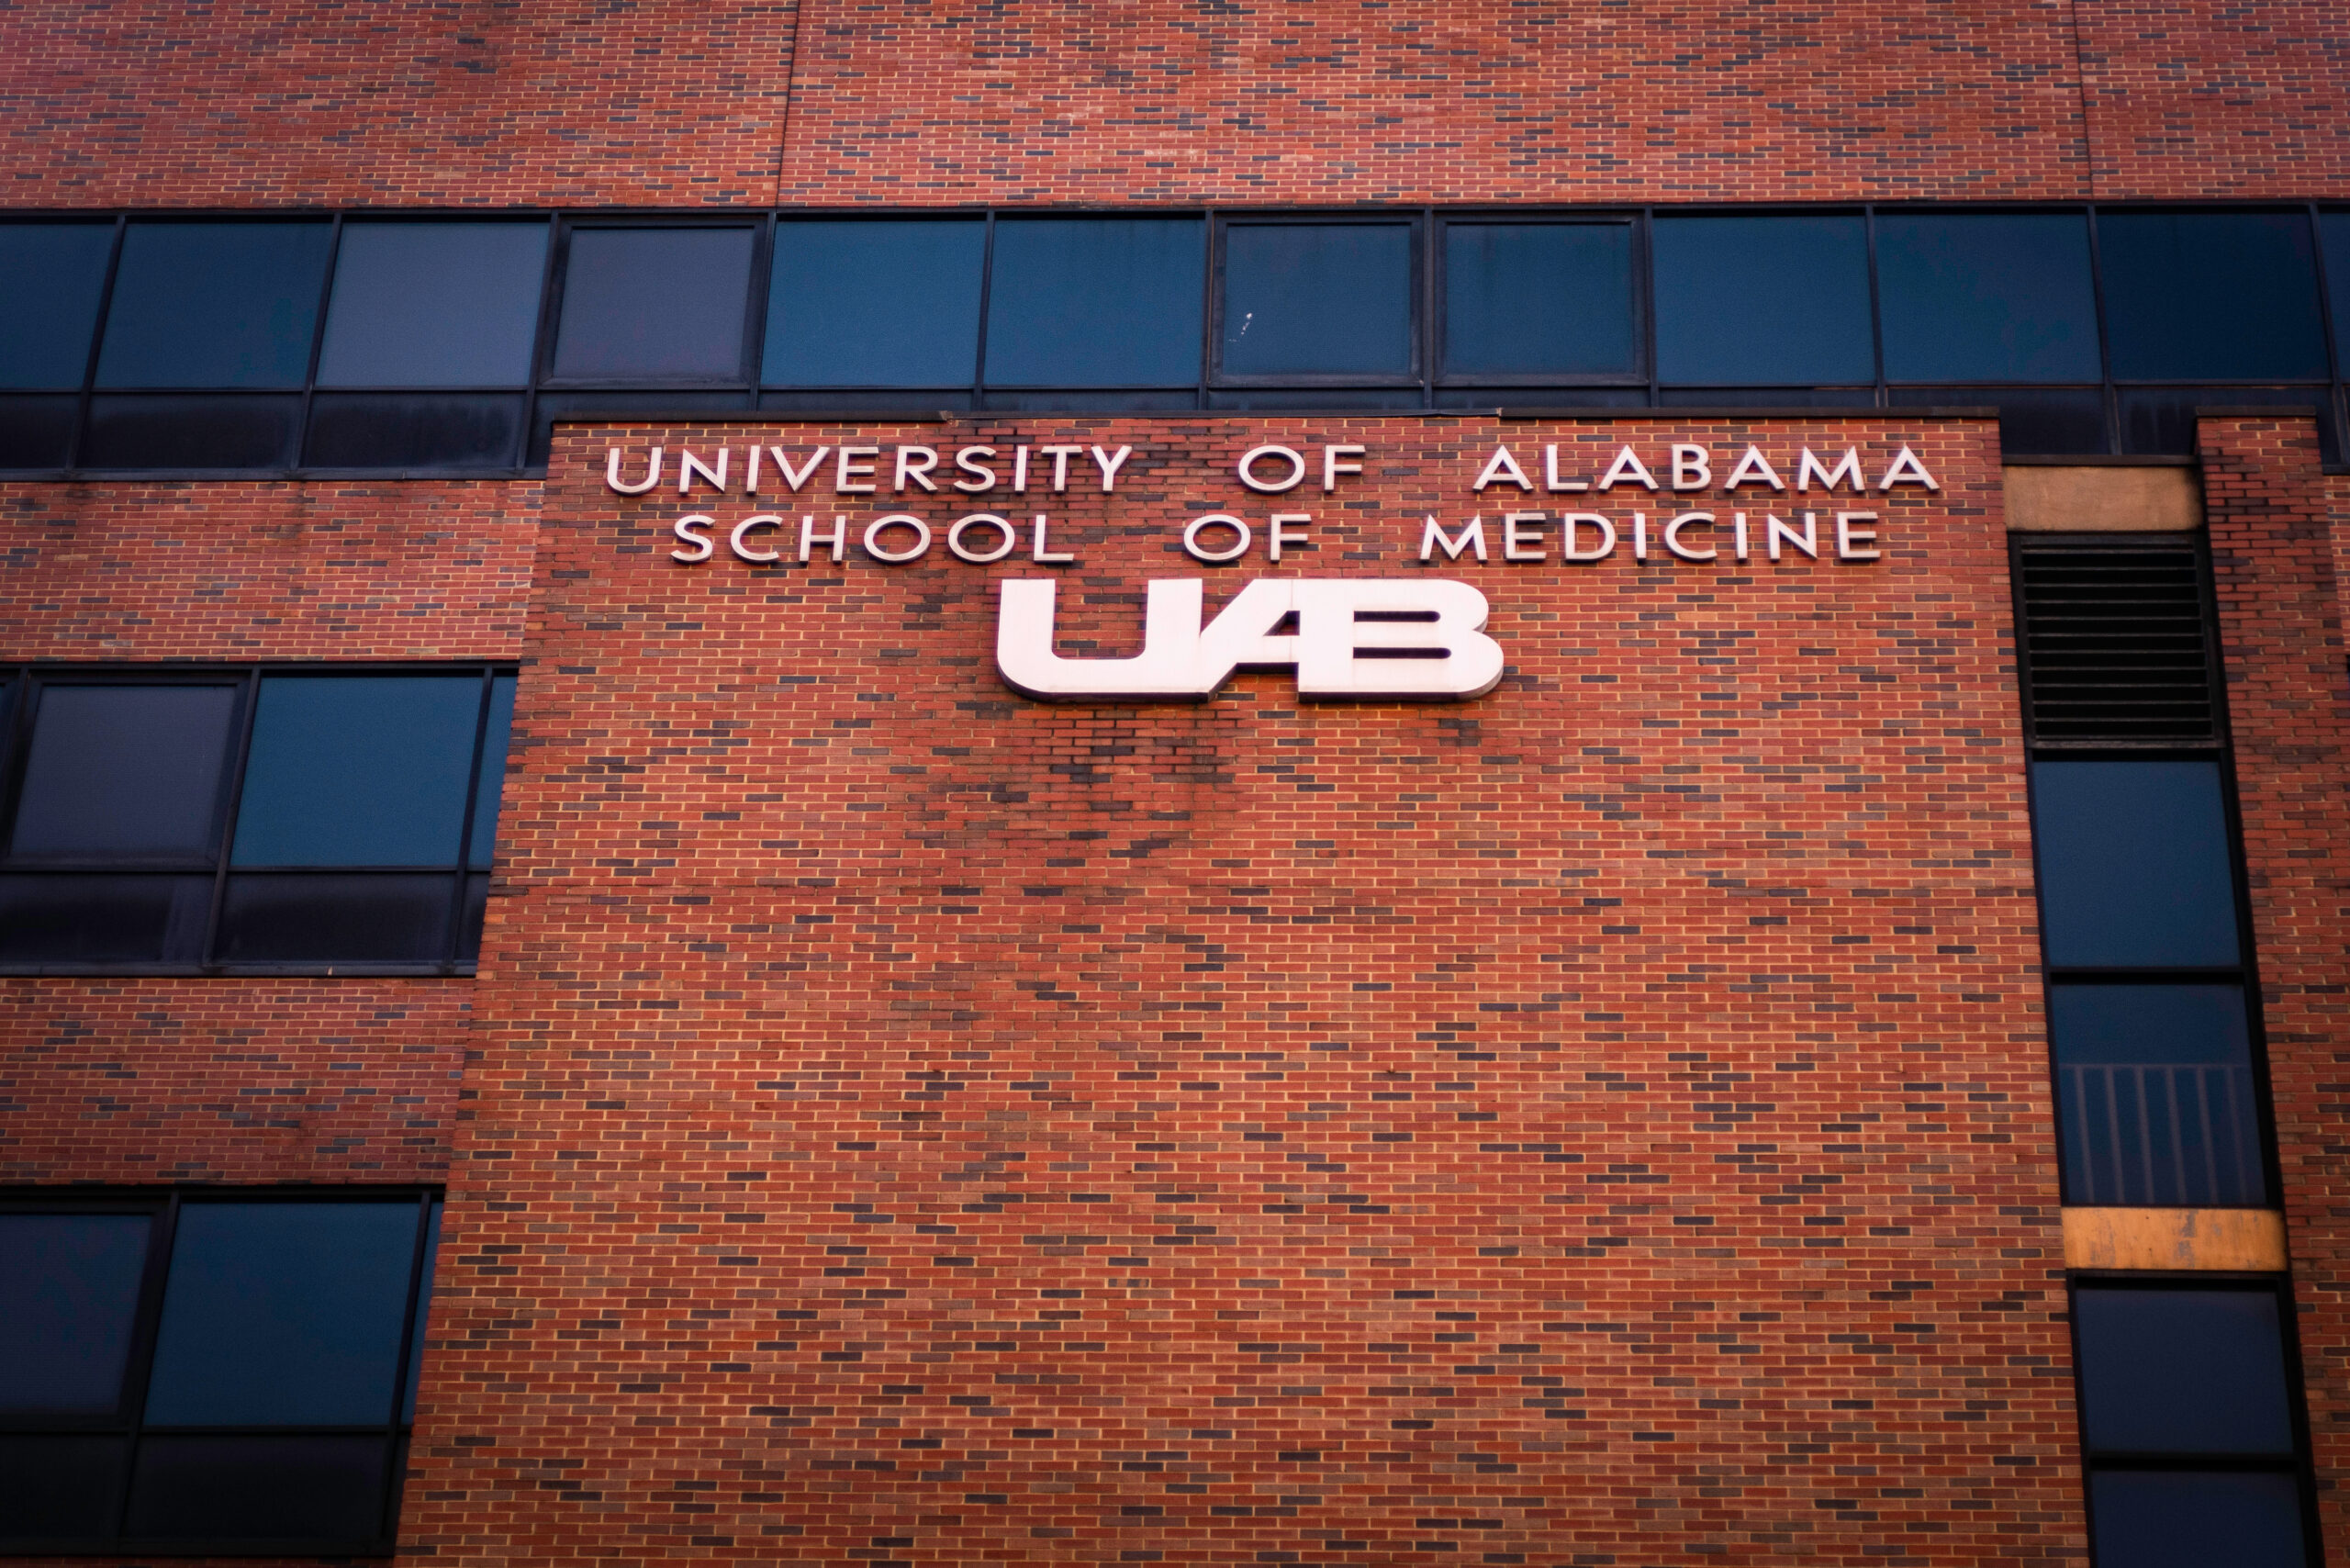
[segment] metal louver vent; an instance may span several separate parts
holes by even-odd
[[[2023,544],[2016,554],[2029,723],[2035,742],[2210,742],[2219,739],[2219,709],[2198,548],[2183,541],[2123,547]]]

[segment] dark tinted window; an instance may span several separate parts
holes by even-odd
[[[1221,331],[1221,369],[1230,375],[1405,375],[1413,370],[1411,292],[1413,229],[1404,224],[1244,224],[1225,230]]]
[[[1652,234],[1658,375],[1667,382],[1705,386],[1806,385],[1869,382],[1874,378],[1864,224],[1859,217],[1695,217],[1657,218]]]
[[[2086,1441],[2098,1452],[2290,1454],[2294,1440],[2277,1300],[2267,1290],[2123,1289],[2082,1285],[2075,1292]]]
[[[0,1214],[0,1413],[100,1413],[117,1409],[129,1355],[152,1221],[144,1214]]]
[[[0,1554],[54,1550],[105,1553],[388,1555],[408,1420],[402,1392],[417,1379],[417,1342],[430,1283],[430,1223],[439,1207],[419,1194],[355,1189],[345,1198],[217,1190],[200,1197],[151,1194],[17,1199],[0,1217]]]
[[[762,379],[776,386],[967,386],[975,376],[985,235],[983,220],[786,221],[777,228]]]
[[[2217,984],[2056,984],[2050,990],[2051,1030],[2056,1059],[2059,1122],[2068,1202],[2091,1204],[2257,1205],[2266,1194],[2248,1023],[2241,987]]]
[[[211,849],[239,692],[230,686],[48,685],[41,689],[11,845],[12,854],[24,857],[141,859],[204,857]]]
[[[996,226],[990,297],[986,381],[1007,386],[1192,386],[1200,375],[1205,223],[1196,218],[1005,218]]]
[[[479,676],[285,676],[263,678],[238,821],[234,862],[239,865],[375,866],[453,865],[458,855],[481,691]]]
[[[477,781],[468,861],[473,868],[487,868],[492,860],[506,767],[516,691],[516,677],[499,674],[493,678],[492,695]]]
[[[412,1268],[420,1215],[416,1202],[381,1204],[207,1203],[183,1204],[173,1251],[146,1409],[147,1420],[162,1424],[383,1424],[392,1409],[401,1366],[400,1338],[413,1286]]]
[[[27,753],[20,763],[0,757],[0,778],[18,778],[13,818],[0,828],[0,965],[17,969],[166,965],[177,968],[375,964],[445,969],[472,962],[495,835],[515,678],[475,665],[426,673],[216,671],[173,686],[40,673],[0,688],[27,693],[32,723],[0,732]]]
[[[96,384],[111,387],[296,387],[306,380],[332,230],[324,222],[132,223],[127,228],[99,360]]]
[[[2093,1475],[2090,1489],[2097,1568],[2306,1568],[2297,1484],[2290,1473],[2109,1470]]]
[[[2322,216],[2322,238],[2326,262],[2327,291],[2332,310],[2338,374],[2350,374],[2350,212],[2330,212]]]
[[[2154,379],[2324,378],[2328,369],[2318,305],[2315,261],[2308,222],[2302,214],[2103,212],[2098,218],[2112,371],[2117,377]]]
[[[2223,966],[2236,963],[2238,953],[2227,827],[2216,761],[2041,761],[2033,764],[2034,824],[2048,958],[2059,966]]]
[[[1453,222],[1444,230],[1445,370],[1449,375],[1564,375],[1629,374],[1636,366],[1633,325],[1631,230],[1628,224],[1505,223]]]
[[[560,377],[734,380],[744,374],[744,333],[755,234],[747,228],[578,229],[570,237],[554,373]]]
[[[2087,218],[2079,214],[1978,215],[1880,215],[1876,226],[1878,283],[1886,375],[1902,381],[2098,381],[2101,375]]]
[[[520,386],[530,378],[547,241],[545,223],[434,223],[347,222],[342,231],[319,364],[319,385],[440,387]]]
[[[114,233],[113,224],[0,224],[0,387],[75,387],[84,380]]]
[[[403,1377],[403,1422],[412,1422],[429,1322],[432,1282],[437,1266],[442,1232],[444,1204],[437,1197],[430,1206],[423,1268],[417,1277],[408,1356]]]

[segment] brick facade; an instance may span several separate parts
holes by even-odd
[[[1197,419],[565,431],[550,481],[473,1068],[404,1530],[417,1556],[737,1562],[1384,1561],[1453,1550],[1528,1561],[2046,1562],[2078,1554],[2081,1530],[1995,442],[1987,422],[1701,427],[1723,476],[1751,438],[1789,468],[1798,447],[1916,448],[1944,488],[1881,496],[1884,560],[1419,566],[1420,519],[1506,510],[1467,486],[1498,438],[1595,474],[1624,441],[1657,460],[1686,424]],[[1300,704],[1286,675],[1246,675],[1202,706],[1046,707],[1011,697],[992,669],[992,577],[1040,570],[924,563],[676,564],[669,521],[694,507],[731,522],[748,498],[606,493],[606,448],[778,444],[1133,444],[1117,492],[1052,497],[1067,641],[1131,646],[1142,581],[1192,571],[1226,588],[1266,566],[1192,566],[1171,541],[1202,510],[1270,511],[1228,473],[1246,443],[1362,442],[1368,472],[1314,510],[1307,575],[1445,574],[1482,587],[1511,666],[1501,691],[1472,705]]]
[[[13,206],[939,204],[984,202],[1262,203],[2176,198],[2350,195],[2350,62],[2333,8],[2319,0],[2226,11],[2178,4],[2105,7],[2051,3],[1961,12],[1917,0],[1775,12],[1664,6],[1245,6],[1135,8],[1032,0],[517,7],[482,3],[346,9],[276,0],[216,14],[149,0],[20,6],[0,17],[6,202]]]
[[[2343,796],[2343,770],[2350,759],[2350,683],[2345,682],[2336,550],[2350,538],[2350,485],[2319,471],[2315,433],[2309,420],[2207,417],[2199,435],[2268,1060],[2323,1525],[2335,1541],[2348,1522],[2341,1484],[2350,1473],[2350,1252],[2341,1080],[2350,1055],[2350,992],[2344,958],[2350,949],[2350,820]]]

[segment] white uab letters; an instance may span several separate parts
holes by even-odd
[[[1488,610],[1483,594],[1466,583],[1436,579],[1266,579],[1252,581],[1203,628],[1203,585],[1201,579],[1154,580],[1147,587],[1143,649],[1125,659],[1071,659],[1054,653],[1056,581],[1049,579],[1001,580],[997,664],[1007,685],[1041,700],[1187,700],[1209,697],[1240,667],[1294,666],[1301,696],[1348,699],[1463,700],[1482,695],[1497,685],[1505,667],[1501,647],[1482,632]],[[1296,633],[1275,633],[1274,627],[1293,611]]]

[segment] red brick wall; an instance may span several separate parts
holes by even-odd
[[[1798,446],[1917,447],[1945,488],[1882,497],[1886,558],[1863,564],[1442,567],[1484,589],[1512,671],[1472,704],[1300,704],[1286,675],[1247,675],[1200,706],[1040,706],[1012,696],[991,668],[993,574],[961,563],[673,564],[675,490],[623,501],[600,486],[607,441],[713,448],[842,441],[838,428],[563,432],[545,511],[498,891],[486,936],[476,1110],[454,1181],[405,1530],[409,1555],[571,1562],[1382,1561],[1450,1550],[1547,1562],[2049,1562],[2083,1548],[1994,430],[1987,422],[1705,426],[1719,476],[1751,436],[1784,466]],[[1264,566],[1198,568],[1172,550],[1171,529],[1212,508],[1263,516],[1227,465],[1252,441],[1362,441],[1370,469],[1316,513],[1309,574],[1413,575],[1421,517],[1505,510],[1466,487],[1502,428],[1486,420],[1174,418],[874,429],[871,442],[1134,443],[1119,491],[1045,498],[1080,565],[1061,569],[1064,637],[1131,646],[1143,580],[1201,574],[1217,598]],[[1633,441],[1654,461],[1683,425],[1506,426],[1522,455],[1560,440],[1569,475]]]
[[[2305,196],[2344,194],[2350,169],[2350,42],[2335,0],[2289,0],[2249,6],[2132,0],[2129,4],[2069,5],[2079,34],[2092,162],[2091,192],[2099,198]]]
[[[742,0],[734,4],[516,5],[492,0],[403,0],[350,7],[283,0],[229,6],[187,6],[168,0],[15,6],[1,13],[0,205],[254,207],[327,203],[434,205],[765,203],[773,192],[796,16],[795,0]]]
[[[443,1179],[450,1160],[472,983],[442,980],[0,980],[0,1182],[431,1182]]]
[[[780,188],[784,201],[1214,201],[1225,203],[1504,200],[1605,202],[1994,196],[2065,198],[2081,195],[2081,98],[2065,11],[2055,6],[1968,8],[1850,0],[1784,13],[1747,6],[1300,4],[1137,9],[1091,3],[884,0],[884,4],[811,7]]]
[[[2253,7],[2171,5],[1974,7],[1848,1],[1784,15],[1755,7],[1304,5],[1142,7],[1036,0],[678,5],[521,9],[481,1],[347,8],[288,0],[197,11],[159,0],[35,1],[0,14],[5,206],[518,205],[1024,202],[1658,201],[2342,195],[2350,190],[2350,50],[2325,0]]]
[[[0,556],[0,660],[447,658],[511,656],[518,645],[530,577],[539,486],[505,483],[292,483],[0,484],[0,527],[6,527],[6,554]]]
[[[2314,426],[2309,420],[2221,418],[2200,421],[2200,453],[2228,684],[2229,704],[2287,1221],[2324,1522],[2329,1539],[2340,1542],[2350,1521],[2340,1486],[2350,1466],[2350,1164],[2344,1164],[2344,1080],[2350,1058],[2350,991],[2345,991],[2345,960],[2350,958],[2350,816],[2342,790],[2350,757],[2350,682],[2345,684],[2336,544],[2350,536],[2350,487],[2321,476]]]

